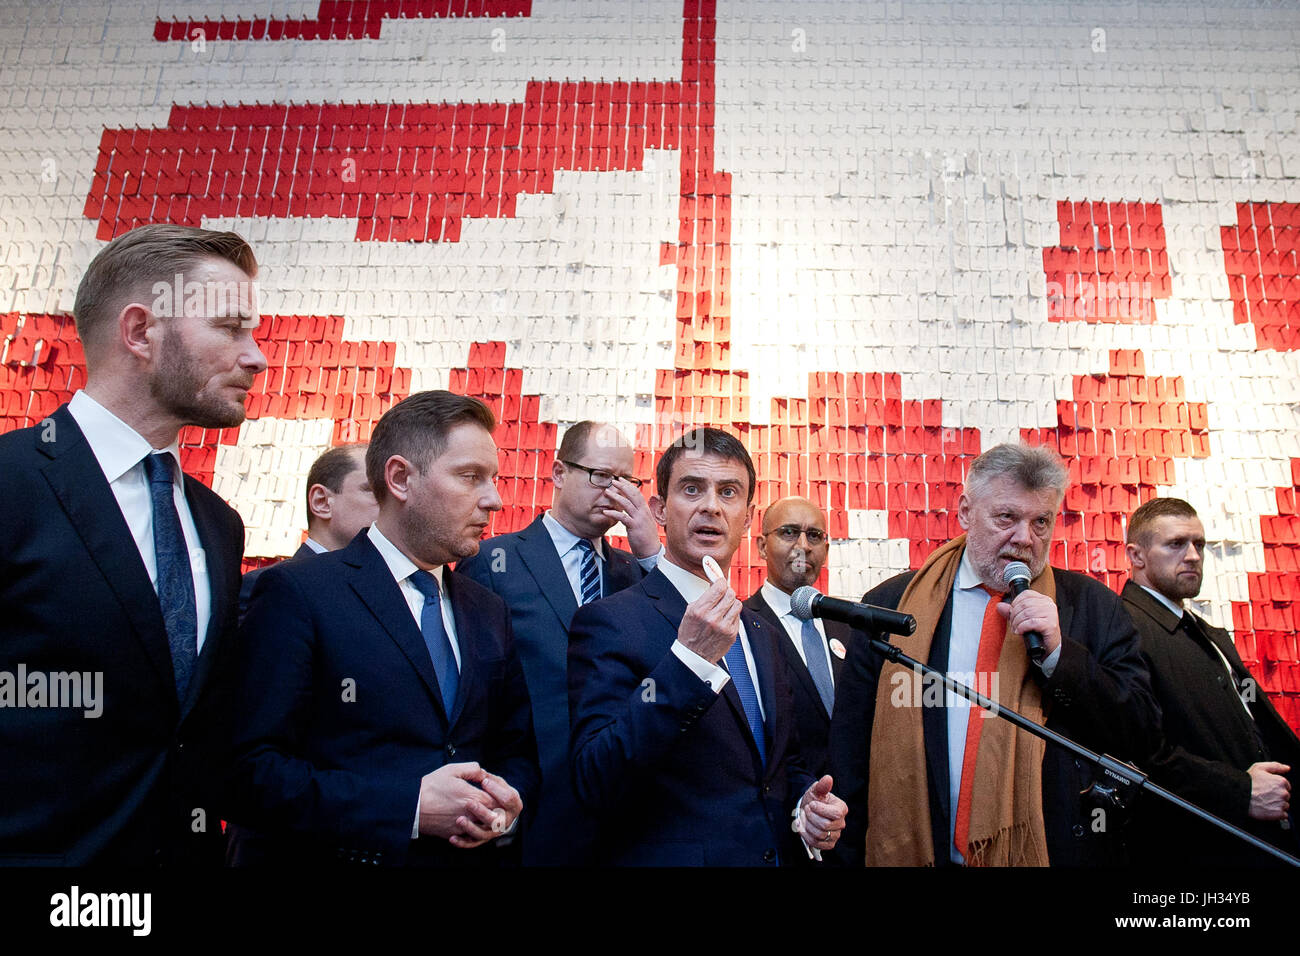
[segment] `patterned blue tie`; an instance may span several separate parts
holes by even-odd
[[[585,539],[579,539],[576,545],[582,552],[582,558],[580,568],[580,574],[581,606],[601,598],[601,583],[598,563],[591,543]]]
[[[739,697],[764,767],[766,762],[765,732],[757,695],[746,661],[739,634],[725,656],[726,665]]]
[[[410,575],[409,580],[425,597],[421,618],[421,631],[433,664],[446,714],[450,719],[454,706],[458,687],[459,673],[449,637],[446,632],[441,612],[440,588],[437,580],[429,571],[417,570]]]
[[[808,670],[828,715],[832,712],[834,700],[833,684],[822,639],[812,618],[802,621],[801,639]]]
[[[166,453],[153,453],[142,459],[150,489],[157,578],[156,588],[167,634],[178,700],[182,703],[186,700],[197,651],[197,616],[194,584],[188,550],[173,497],[174,489],[171,456]]]

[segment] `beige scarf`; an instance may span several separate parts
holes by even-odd
[[[936,854],[932,839],[921,706],[925,703],[925,687],[942,702],[942,684],[929,685],[912,669],[886,661],[879,676],[870,752],[866,862],[868,866],[934,866]],[[973,785],[967,866],[1046,866],[1048,861],[1042,806],[1042,762],[1045,746],[1042,740],[972,706],[970,720],[987,720],[980,733]],[[935,628],[950,597],[965,544],[964,534],[935,551],[908,584],[897,609],[912,614],[918,622],[914,635],[894,638],[894,643],[915,660],[928,661]],[[998,663],[996,695],[985,685],[974,688],[1041,725],[1046,721],[1040,689],[1032,676],[1023,640],[1008,630]],[[1054,576],[1049,565],[1030,585],[1055,600]]]

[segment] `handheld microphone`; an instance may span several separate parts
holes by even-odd
[[[844,622],[864,630],[906,635],[914,633],[917,620],[911,615],[872,605],[825,596],[811,586],[803,586],[794,591],[791,597],[791,608],[793,615],[801,620],[808,620],[814,617]]]
[[[1031,579],[1029,567],[1023,562],[1010,562],[1004,570],[1004,584],[1010,591],[1013,599],[1028,589]],[[1041,667],[1044,657],[1045,648],[1042,636],[1037,631],[1026,631],[1022,636],[1025,642],[1027,652],[1031,660]]]

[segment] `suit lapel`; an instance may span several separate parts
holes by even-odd
[[[129,528],[109,484],[82,433],[65,405],[53,414],[56,440],[48,442],[37,440],[37,449],[51,458],[41,471],[109,587],[114,593],[161,681],[175,698],[175,681],[165,626],[156,594]],[[75,581],[68,581],[69,589],[77,586]]]
[[[842,622],[823,620],[828,646],[834,684],[838,687],[844,660],[835,653],[829,646],[831,640],[839,640],[847,652],[853,638],[852,629],[849,625]]]
[[[679,627],[687,606],[685,600],[666,576],[656,569],[642,581],[642,588],[655,602],[656,609],[668,620],[674,632]],[[726,701],[750,746],[751,751],[757,758],[758,752],[745,713],[733,680],[729,680],[720,693]],[[762,627],[761,622],[753,615],[742,611],[742,619],[748,627],[751,621],[757,627]],[[773,691],[766,691],[760,686],[760,693],[771,695]],[[755,641],[751,640],[751,652],[755,654]],[[760,668],[760,685],[762,684],[762,669],[756,660],[756,666]],[[769,695],[765,700],[773,699]],[[767,669],[770,675],[770,665]]]
[[[741,620],[745,628],[758,677],[760,698],[763,703],[764,726],[766,743],[769,753],[764,755],[765,759],[769,756],[775,739],[775,713],[776,709],[775,670],[778,665],[776,654],[780,653],[773,642],[786,636],[784,629],[778,624],[774,631],[769,624],[747,609],[742,609]],[[748,722],[746,718],[745,727],[748,733]],[[743,706],[740,713],[744,717]]]
[[[234,597],[228,590],[226,569],[221,566],[224,557],[218,519],[205,502],[191,492],[194,479],[187,475],[184,479],[187,500],[204,552],[210,589],[210,616],[203,647],[197,659],[187,698],[182,704],[182,717],[189,711],[201,692],[206,678],[219,651],[217,645],[226,626],[228,612]]]
[[[480,633],[483,621],[456,583],[457,574],[449,568],[445,568],[443,574],[446,598],[450,600],[457,633],[457,644],[460,654],[460,672],[456,700],[449,716],[448,727],[454,726],[464,708],[472,690],[472,683],[478,679],[480,669],[479,656]]]
[[[553,540],[540,515],[526,528],[517,535],[517,549],[520,559],[536,582],[540,592],[557,615],[563,627],[567,630],[578,607],[572,588]]]
[[[387,564],[366,535],[360,535],[343,551],[343,560],[352,570],[349,579],[350,586],[406,657],[423,682],[445,720],[449,713],[441,697],[429,652],[419,628],[404,597]]]
[[[935,797],[940,807],[942,820],[950,820],[950,786],[948,762],[947,710],[945,706],[921,707],[927,767]],[[949,599],[935,628],[928,663],[932,667],[947,673],[951,636],[953,602],[950,594]],[[941,700],[946,702],[946,690],[940,685]]]
[[[821,713],[825,714],[820,695],[808,669],[798,652],[779,618],[761,593],[756,594],[752,604],[748,605],[749,609],[771,627],[774,638],[780,645],[782,653],[786,654],[790,670],[803,692],[818,702]],[[831,622],[824,622],[828,629]]]
[[[608,541],[602,540],[604,559],[603,576],[603,595],[608,596],[634,584],[642,578],[641,566],[632,557],[610,546]]]

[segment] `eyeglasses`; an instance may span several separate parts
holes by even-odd
[[[766,532],[763,536],[776,535],[785,543],[795,543],[801,535],[805,535],[810,546],[817,546],[827,541],[829,535],[824,531],[814,528],[804,528],[794,525],[783,525],[770,532]]]
[[[624,475],[616,475],[607,471],[595,469],[562,459],[561,463],[571,468],[578,469],[587,473],[591,484],[596,487],[602,489],[610,487],[616,478],[620,478],[639,489],[644,484],[644,480]]]

